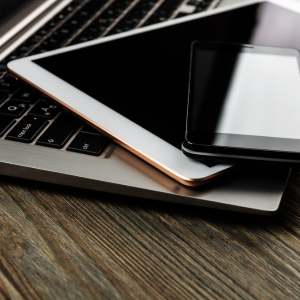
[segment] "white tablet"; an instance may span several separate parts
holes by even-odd
[[[201,29],[201,19],[191,17],[189,21],[182,21],[178,20],[131,31],[113,36],[13,61],[8,64],[8,69],[11,74],[35,88],[87,122],[126,148],[173,178],[188,186],[197,186],[205,183],[220,175],[233,170],[234,166],[227,164],[207,164],[187,158],[181,151],[181,145],[184,140],[188,91],[190,53],[192,41],[200,39],[198,34]]]

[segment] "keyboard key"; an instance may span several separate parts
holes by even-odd
[[[113,23],[115,19],[113,18],[111,18],[102,16],[98,18],[92,23],[96,23],[99,26],[104,26],[108,27]]]
[[[102,155],[101,154],[107,145],[108,143],[108,139],[104,137],[100,137],[89,135],[78,134],[68,147],[67,150],[69,151],[81,153],[96,156]]]
[[[26,42],[29,44],[37,44],[43,37],[44,36],[37,34],[35,34],[31,36]]]
[[[104,135],[92,127],[86,124],[85,124],[83,128],[81,129],[80,133],[82,134],[86,134],[98,136],[102,136],[103,137]]]
[[[37,33],[39,35],[44,36],[48,34],[52,29],[54,27],[52,27],[48,25],[44,25]]]
[[[31,52],[30,55],[32,55],[48,52],[50,50],[54,49],[53,48],[49,49],[44,48],[40,46],[41,47],[38,47]]]
[[[40,97],[39,94],[29,88],[23,87],[15,93],[12,97],[11,100],[14,100],[27,102],[32,104],[36,102]]]
[[[199,6],[195,9],[194,14],[197,13],[205,11],[205,8],[204,8],[200,6]]]
[[[62,27],[57,30],[53,32],[53,37],[58,36],[64,37],[64,38],[68,39],[72,37],[77,31],[78,30],[70,27]]]
[[[9,101],[3,104],[4,105],[0,107],[0,114],[12,116],[12,117],[17,118],[21,117],[27,110],[29,107],[28,103],[12,100]]]
[[[78,5],[71,3],[71,4],[64,8],[62,12],[62,13],[67,15],[74,11]]]
[[[43,26],[45,26],[50,28],[50,30],[57,26],[59,22],[60,21],[56,19],[56,21],[54,18],[52,19]]]
[[[170,10],[175,11],[175,9],[184,1],[180,0],[165,0],[160,7],[161,8],[167,9]]]
[[[182,13],[178,13],[176,17],[177,18],[179,18],[189,15],[189,14]]]
[[[2,62],[0,64],[0,72],[6,72],[7,71],[6,66],[6,64]]]
[[[15,51],[12,53],[7,57],[5,59],[6,62],[9,62],[19,58],[21,55]]]
[[[107,0],[92,0],[88,2],[84,7],[86,9],[92,9],[96,11],[99,11],[107,2]]]
[[[16,50],[17,51],[21,51],[19,52],[25,53],[29,52],[33,47],[33,45],[30,46],[30,45],[23,44],[19,46]]]
[[[86,42],[92,40],[93,40],[99,36],[97,35],[91,34],[87,34],[84,33],[80,34],[70,43],[72,45],[81,43]]]
[[[1,92],[0,90],[0,104],[1,104],[6,100],[7,100],[9,96],[8,93],[5,92]]]
[[[4,78],[0,79],[0,91],[6,92],[8,93],[12,93],[17,90],[17,89],[20,85],[20,83],[16,80],[9,76],[5,76]]]
[[[81,124],[80,120],[72,115],[66,113],[62,113],[50,126],[37,141],[36,144],[48,147],[56,148],[60,149],[64,146]]]
[[[7,116],[0,116],[0,137],[2,137],[16,121],[11,117]]]
[[[135,7],[135,8],[142,9],[147,9],[145,10],[149,11],[155,6],[156,2],[152,1],[146,1],[144,2],[139,2]]]
[[[200,3],[199,2],[198,0],[189,0],[188,3],[185,4],[190,5],[196,6]]]
[[[52,119],[60,112],[60,108],[55,104],[49,101],[41,101],[33,107],[29,112],[28,114],[31,115],[35,115],[43,117],[50,119]]]
[[[20,121],[8,134],[5,139],[12,140],[27,143],[29,143],[33,141],[43,129],[47,126],[48,122],[45,118],[41,117],[27,115],[22,119]]]
[[[64,25],[64,26],[79,29],[87,22],[87,20],[79,18],[72,17],[72,18],[67,21]]]
[[[82,9],[78,12],[75,14],[75,17],[82,19],[88,20],[98,11],[96,11],[92,9],[86,9],[84,8]]]
[[[59,36],[57,36],[53,37],[52,35],[42,43],[40,47],[46,50],[50,50],[59,48],[66,42],[66,38]]]

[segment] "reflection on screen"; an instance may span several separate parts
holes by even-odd
[[[283,13],[299,18],[298,14],[268,3],[262,3],[202,18],[125,38],[37,60],[35,63],[97,100],[141,126],[180,150],[184,138],[185,130],[191,44],[195,41],[212,41],[250,44],[253,34],[257,35],[262,29],[267,34],[277,37],[276,46],[287,47],[292,46],[287,42],[281,44],[282,38],[277,30],[274,35],[274,26],[261,27],[262,22],[266,8],[274,8]],[[295,29],[291,40],[300,42],[300,36]],[[221,87],[227,91],[228,78],[223,78]],[[208,129],[212,118],[204,118]],[[278,26],[282,26],[281,18],[277,17]],[[231,130],[230,123],[224,127]],[[286,72],[287,67],[283,67],[282,72]],[[279,66],[286,65],[283,61]],[[223,121],[219,124],[228,124]],[[213,54],[207,52],[208,56]]]
[[[300,120],[299,116],[300,106],[300,76],[297,58],[292,56],[251,53],[233,53],[227,52],[221,53],[205,50],[198,50],[196,58],[197,67],[195,79],[195,89],[193,124],[193,130],[211,131],[221,133],[300,139]]]

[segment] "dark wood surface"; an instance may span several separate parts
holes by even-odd
[[[294,169],[290,178],[281,206],[277,215],[271,217],[250,215],[165,203],[59,186],[0,176],[0,299],[300,299],[300,173]]]

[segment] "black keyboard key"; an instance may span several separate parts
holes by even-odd
[[[15,50],[25,54],[26,53],[30,51],[33,47],[33,45],[30,46],[30,45],[23,44],[21,45]]]
[[[188,1],[187,5],[191,5],[196,6],[200,3],[199,2],[198,0],[189,0],[189,3]]]
[[[205,9],[209,7],[211,3],[211,1],[201,1],[198,6],[198,8],[203,9]]]
[[[101,136],[103,137],[104,135],[92,127],[86,124],[81,130],[80,133],[83,134],[87,134],[97,136]]]
[[[76,5],[77,6],[83,3],[85,0],[73,0],[72,3],[72,5]],[[100,0],[95,0],[98,1],[102,1]]]
[[[48,52],[50,50],[54,49],[52,48],[50,48],[48,49],[41,46],[39,47],[38,47],[31,52],[30,55],[32,55]]]
[[[8,93],[5,92],[1,92],[0,90],[0,104],[1,104],[6,100],[7,100],[9,96]]]
[[[139,2],[135,7],[135,8],[142,9],[147,9],[145,10],[149,11],[155,6],[156,2],[152,1],[146,1],[144,2]]]
[[[109,18],[113,18],[115,19],[121,15],[124,10],[124,9],[118,7],[114,7],[110,6],[108,9],[103,12],[101,16],[107,17]]]
[[[189,15],[189,14],[182,13],[178,13],[176,17],[177,18],[179,18]]]
[[[112,18],[108,17],[101,16],[95,20],[94,23],[98,25],[99,26],[104,26],[108,27],[113,23],[115,19],[111,17]]]
[[[88,2],[84,7],[86,9],[92,9],[96,11],[100,10],[107,2],[107,0],[92,0]]]
[[[50,30],[57,26],[59,24],[59,20],[52,18],[54,19],[52,19],[43,26],[45,26],[50,28]]]
[[[143,9],[139,10],[141,9],[137,9],[133,8],[135,9],[130,10],[126,16],[127,17],[134,18],[140,20],[142,20],[147,13],[148,11]]]
[[[35,144],[59,149],[64,146],[81,124],[80,120],[72,115],[64,113],[59,116],[41,136]]]
[[[53,19],[59,23],[60,22],[66,19],[66,18],[69,14],[71,12],[69,12],[65,10],[64,10],[60,12],[53,18]]]
[[[6,72],[7,71],[6,66],[7,65],[3,62],[1,62],[0,65],[0,72]]]
[[[63,9],[62,14],[68,15],[69,14],[75,10],[78,5],[72,3],[70,4],[66,7]]]
[[[23,87],[17,91],[12,97],[11,100],[14,100],[26,102],[33,104],[34,103],[40,98],[39,94],[30,89],[30,88]]]
[[[198,7],[197,7],[193,13],[195,14],[196,13],[202,12],[206,10],[206,9],[201,6],[200,6]]]
[[[29,112],[28,114],[31,115],[35,115],[48,118],[48,119],[52,119],[60,112],[60,108],[55,104],[49,101],[41,101],[33,107]]]
[[[160,16],[160,17],[152,15],[142,26],[143,27],[158,23],[163,22],[168,20],[168,18],[166,17]]]
[[[66,42],[66,38],[58,36],[53,37],[51,36],[43,42],[40,47],[46,50],[50,50],[60,48]]]
[[[107,28],[106,26],[100,26],[96,24],[93,24],[89,26],[81,33],[89,35],[90,34],[94,35],[95,37],[99,36],[98,37],[104,33]]]
[[[26,43],[31,44],[37,44],[43,37],[44,36],[37,34],[35,34],[31,36],[26,42]]]
[[[0,116],[0,137],[2,137],[16,121],[11,117],[5,116]]]
[[[3,77],[5,78],[0,79],[0,91],[6,92],[8,93],[12,93],[17,90],[17,89],[20,85],[20,83],[16,80],[11,77],[7,76]]]
[[[64,25],[64,26],[79,29],[87,22],[87,20],[79,18],[72,17],[72,18],[67,21]]]
[[[161,8],[168,9],[174,11],[175,11],[178,6],[184,1],[181,0],[165,0],[160,7]]]
[[[48,34],[52,29],[54,27],[52,27],[48,25],[44,25],[37,33],[39,35],[44,36]]]
[[[88,20],[98,11],[96,11],[92,9],[86,9],[84,8],[80,10],[75,14],[76,19],[77,18],[84,19],[84,20]]]
[[[5,59],[6,62],[9,62],[19,58],[21,55],[22,54],[20,54],[15,51],[12,53],[7,57]]]
[[[12,100],[9,101],[3,104],[4,105],[0,107],[0,114],[12,116],[12,117],[17,118],[21,117],[27,110],[29,107],[28,103]]]
[[[139,23],[142,20],[133,17],[131,18],[126,16],[126,17],[119,22],[116,26],[121,26],[128,27],[132,29],[136,27]]]
[[[55,37],[55,36],[59,36],[63,37],[67,39],[71,38],[77,31],[78,30],[70,27],[62,27],[58,29],[59,30],[54,31],[52,36]]]
[[[43,129],[47,126],[48,122],[45,118],[34,116],[27,115],[22,119],[20,121],[8,134],[5,139],[12,140],[27,143],[29,143],[33,141]]]
[[[70,43],[72,45],[81,43],[89,41],[94,39],[98,37],[98,35],[92,34],[87,34],[83,33],[79,35]]]
[[[69,151],[81,153],[96,156],[102,155],[101,154],[107,145],[108,143],[108,139],[104,137],[100,137],[88,135],[78,134],[68,147],[67,150]]]

